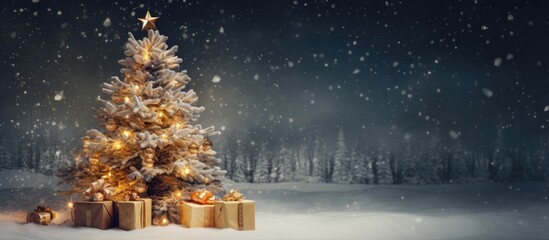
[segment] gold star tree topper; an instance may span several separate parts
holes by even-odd
[[[149,11],[147,11],[145,18],[139,18],[137,19],[143,23],[142,28],[142,30],[151,29],[155,30],[157,29],[154,23],[159,17],[153,17],[151,16]]]

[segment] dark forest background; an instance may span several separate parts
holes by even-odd
[[[420,136],[405,135],[400,141],[386,142],[364,136],[358,139],[347,139],[342,128],[334,137],[321,136],[319,132],[312,132],[303,137],[254,139],[236,136],[226,137],[214,141],[214,148],[223,160],[222,167],[228,171],[226,177],[237,182],[270,183],[295,181],[302,182],[344,183],[363,184],[430,184],[526,181],[544,181],[549,179],[549,146],[549,138],[541,138],[536,145],[509,146],[502,130],[498,128],[496,138],[485,144],[471,144],[457,137],[440,136],[435,134]],[[20,169],[53,176],[57,170],[72,164],[71,150],[76,148],[49,134],[29,140],[12,141],[3,134],[0,137],[0,169]]]

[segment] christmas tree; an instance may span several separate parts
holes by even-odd
[[[153,199],[154,224],[159,224],[161,220],[167,219],[172,222],[178,220],[177,205],[180,200],[187,197],[191,191],[206,189],[216,194],[222,194],[221,182],[226,172],[219,167],[221,160],[215,156],[209,136],[220,134],[211,127],[205,128],[195,123],[205,108],[194,106],[198,98],[193,90],[183,90],[190,80],[186,71],[176,71],[183,60],[176,56],[177,46],[169,48],[166,43],[167,37],[159,34],[154,25],[154,18],[147,12],[147,18],[141,19],[144,29],[148,29],[148,36],[138,41],[130,32],[128,41],[125,46],[125,58],[119,61],[124,80],[112,76],[111,82],[102,84],[103,92],[110,95],[110,99],[97,99],[102,105],[97,116],[104,124],[104,132],[94,129],[87,131],[82,148],[75,153],[75,164],[59,173],[63,183],[67,183],[72,187],[66,194],[79,194],[85,192],[90,185],[100,179],[109,185],[114,199],[122,199],[137,195]]]

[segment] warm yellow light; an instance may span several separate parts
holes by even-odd
[[[74,206],[72,202],[69,202],[67,205],[68,207],[72,209]]]
[[[140,86],[139,88],[139,85],[135,85],[134,89],[135,88],[137,90],[139,90]]]
[[[113,145],[113,148],[116,150],[120,150],[122,148],[122,144],[121,141],[115,141]]]
[[[161,223],[163,226],[167,226],[168,224],[168,220],[165,218],[163,218],[161,222]]]
[[[176,129],[178,129],[182,126],[181,125],[180,123],[176,123],[175,125]]]
[[[184,167],[183,171],[182,169],[181,172],[184,176],[190,173],[190,169],[188,167]]]
[[[177,197],[181,197],[181,192],[177,192],[176,195]]]
[[[125,98],[124,96],[124,100],[126,103],[130,101],[130,98],[126,96]]]
[[[122,133],[125,137],[129,137],[132,133],[132,132],[128,130],[124,130]]]
[[[108,177],[111,177],[112,175],[112,173],[110,171],[108,174]]]
[[[150,55],[148,51],[144,51],[142,55],[143,59],[147,61],[150,60]]]
[[[164,113],[163,112],[159,112],[158,115],[158,116],[162,118],[164,115]]]

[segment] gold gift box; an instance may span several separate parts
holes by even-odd
[[[112,227],[114,223],[113,201],[100,201],[96,202],[86,201],[78,201],[74,203],[74,223],[75,227],[91,227],[101,229],[107,229]]]
[[[34,223],[42,225],[48,225],[51,221],[52,220],[56,218],[57,214],[57,212],[53,211],[51,213],[49,212],[33,212],[27,213],[27,218],[26,222],[29,223],[33,222]]]
[[[120,229],[127,230],[142,229],[151,226],[152,218],[152,200],[148,198],[141,198],[134,201],[116,201],[115,204],[117,215],[118,222],[118,226]]]
[[[180,224],[185,226],[189,228],[200,227],[214,227],[214,205],[203,205],[191,202],[179,202],[179,210]]]
[[[215,213],[215,227],[220,228],[231,228],[242,231],[243,230],[255,230],[255,201],[249,200],[244,200],[240,201],[216,201],[214,205]]]

